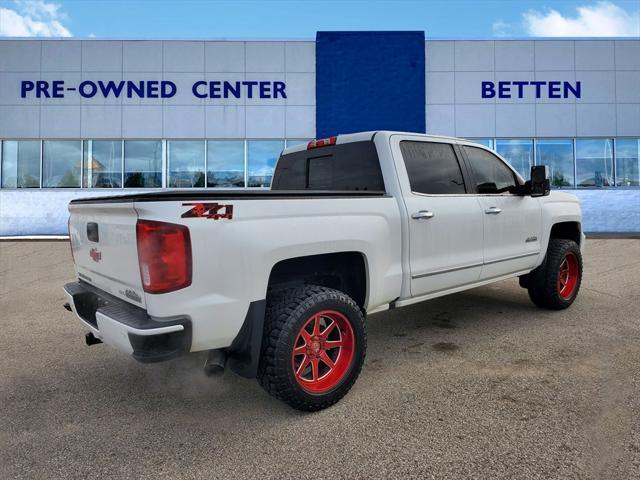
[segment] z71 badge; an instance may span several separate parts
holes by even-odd
[[[181,218],[204,218],[216,220],[223,219],[227,219],[231,220],[233,217],[233,205],[214,203],[183,203],[183,206],[188,206],[193,207],[181,215]]]

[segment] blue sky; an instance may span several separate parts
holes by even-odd
[[[340,0],[284,0],[274,1],[242,0],[231,1],[199,0],[0,0],[0,36],[63,36],[109,38],[182,38],[313,39],[317,30],[424,30],[429,38],[458,38],[576,36],[640,36],[640,0],[615,0],[609,1],[587,0],[551,0],[543,1],[521,0]]]

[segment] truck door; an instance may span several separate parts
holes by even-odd
[[[499,157],[487,150],[480,148],[466,145],[461,147],[465,155],[474,180],[474,188],[483,211],[484,253],[484,265],[482,270],[481,279],[489,279],[533,268],[541,248],[541,208],[538,199],[514,194],[508,191],[519,182],[510,167]]]
[[[463,164],[458,156],[458,149],[450,143],[435,140],[422,141],[414,137],[407,137],[393,147],[395,153],[400,154],[404,161],[397,166],[400,170],[403,162],[406,172],[398,172],[402,184],[411,186],[408,192],[403,192],[403,198],[409,214],[409,261],[411,273],[411,296],[420,296],[475,282],[479,279],[483,262],[482,241],[483,218],[478,199],[473,195],[467,194]],[[405,173],[408,181],[402,181]]]

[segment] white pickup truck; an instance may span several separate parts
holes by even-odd
[[[269,393],[300,410],[318,410],[334,404],[348,392],[362,369],[366,347],[365,316],[517,276],[533,302],[543,308],[564,309],[573,303],[581,284],[583,239],[580,204],[574,195],[550,190],[545,166],[532,167],[532,180],[525,182],[502,158],[483,146],[461,139],[382,131],[337,136],[284,150],[276,165],[271,190],[168,190],[143,194],[75,200],[70,203],[69,234],[78,280],[64,286],[69,302],[64,306],[75,313],[87,329],[86,344],[107,343],[143,362],[162,361],[187,352],[209,351],[206,368],[228,367],[240,375],[257,379]]]

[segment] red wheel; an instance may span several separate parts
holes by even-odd
[[[570,299],[574,292],[578,283],[579,267],[577,256],[572,252],[568,252],[561,262],[558,273],[557,284],[558,295],[562,298],[566,300]]]
[[[359,306],[346,293],[326,287],[314,285],[304,285],[288,289],[272,292],[268,298],[265,319],[264,337],[257,379],[266,391],[297,409],[305,411],[317,411],[335,404],[348,392],[356,380],[363,366],[366,352],[366,333],[364,316]]]
[[[352,327],[346,316],[336,310],[324,310],[310,317],[299,331],[292,353],[292,364],[295,377],[299,385],[307,392],[317,394],[329,391],[338,385],[349,369],[353,360],[354,346],[354,335]]]

